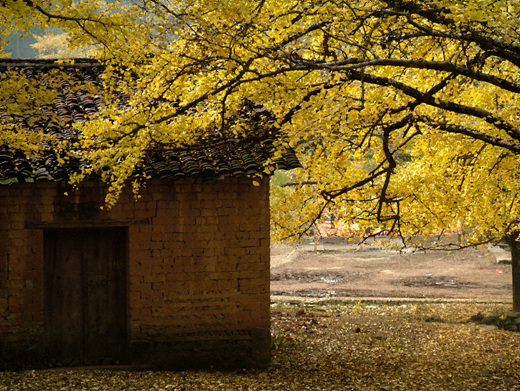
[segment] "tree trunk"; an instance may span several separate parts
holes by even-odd
[[[508,235],[506,238],[511,251],[512,267],[512,274],[513,296],[513,311],[520,312],[520,241],[516,240],[518,237],[518,235],[514,234],[512,235]]]

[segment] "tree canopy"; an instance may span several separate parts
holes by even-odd
[[[76,125],[83,134],[79,147],[94,171],[109,166],[112,170],[103,174],[115,193],[125,184],[146,150],[158,145],[185,145],[215,136],[234,137],[248,135],[248,121],[239,115],[244,99],[262,105],[273,114],[272,127],[285,136],[284,141],[298,150],[303,167],[285,187],[276,188],[273,222],[276,237],[295,237],[309,230],[314,220],[330,212],[350,226],[384,228],[407,240],[418,235],[462,230],[460,246],[506,238],[514,245],[520,231],[519,185],[520,121],[517,102],[520,91],[520,3],[516,0],[386,0],[343,1],[339,0],[209,0],[108,2],[32,1],[3,0],[0,4],[2,34],[55,24],[68,33],[71,46],[97,45],[97,57],[106,64],[105,108],[97,117]],[[12,128],[0,125],[0,136],[9,143],[16,143]],[[130,96],[123,111],[117,97],[121,92]],[[274,167],[266,166],[268,175]]]

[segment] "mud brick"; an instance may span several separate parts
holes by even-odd
[[[143,209],[141,210],[134,210],[133,217],[138,220],[140,219],[144,219],[156,216],[156,211],[155,209],[151,210],[147,210]]]
[[[90,181],[68,197],[62,195],[69,188],[51,183],[29,184],[9,190],[0,187],[0,212],[9,217],[0,223],[0,247],[9,253],[3,260],[4,278],[9,268],[10,281],[0,280],[0,309],[2,316],[17,320],[16,329],[10,321],[9,328],[0,328],[0,339],[4,338],[7,329],[14,339],[24,340],[24,330],[32,329],[43,339],[43,327],[34,328],[35,321],[43,323],[45,287],[44,282],[44,229],[96,229],[104,226],[127,227],[126,247],[127,321],[130,326],[129,340],[141,339],[153,341],[180,330],[191,333],[197,331],[227,332],[231,330],[247,330],[248,326],[269,327],[269,268],[269,225],[268,180],[261,180],[261,187],[252,187],[250,178],[232,178],[221,181],[205,181],[193,178],[186,178],[167,183],[153,179],[142,192],[142,198],[136,203],[130,189],[126,189],[115,206],[109,211],[94,210],[104,198],[106,190],[102,184]]]
[[[165,275],[161,273],[162,274],[157,274],[149,273],[151,274],[145,274],[143,277],[143,281],[146,283],[165,282]]]
[[[154,258],[154,260],[151,267],[151,271],[149,268],[149,270],[151,274],[164,274],[164,264],[162,260],[163,259]]]

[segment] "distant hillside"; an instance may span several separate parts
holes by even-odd
[[[6,38],[9,42],[6,49],[7,52],[11,53],[11,58],[35,58],[37,55],[37,53],[30,45],[36,42],[36,41],[32,34],[40,34],[42,31],[39,29],[34,29],[30,35],[21,37],[18,34],[14,34],[7,37]]]

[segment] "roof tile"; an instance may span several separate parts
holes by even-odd
[[[274,137],[267,134],[252,140],[225,139],[180,149],[157,148],[149,153],[144,167],[140,168],[142,175],[164,178],[175,178],[185,176],[198,176],[213,177],[250,175],[262,172],[264,165],[274,154]],[[10,112],[0,108],[0,116],[2,120],[21,124],[24,128],[51,134],[63,140],[76,141],[78,137],[71,125],[74,121],[82,121],[97,112],[102,104],[101,98],[82,90],[72,89],[69,80],[65,78],[60,80],[61,90],[53,101],[40,108],[43,120],[31,120],[31,116]],[[54,181],[66,181],[72,173],[76,172],[88,164],[83,161],[71,161],[64,165],[59,165],[55,153],[50,149],[44,152],[43,156],[37,159],[29,157],[19,150],[13,150],[4,145],[0,145],[0,184],[8,184],[20,181],[30,182],[43,180]],[[60,67],[71,80],[100,86],[103,67],[98,63],[91,60],[76,60],[74,65],[59,64],[49,60],[10,60],[2,59],[0,63],[0,81],[9,69],[15,69],[23,71],[27,77],[36,78]],[[276,167],[282,169],[291,169],[301,166],[293,149],[287,147],[282,156],[276,160]],[[52,119],[56,114],[63,123],[61,126]]]

